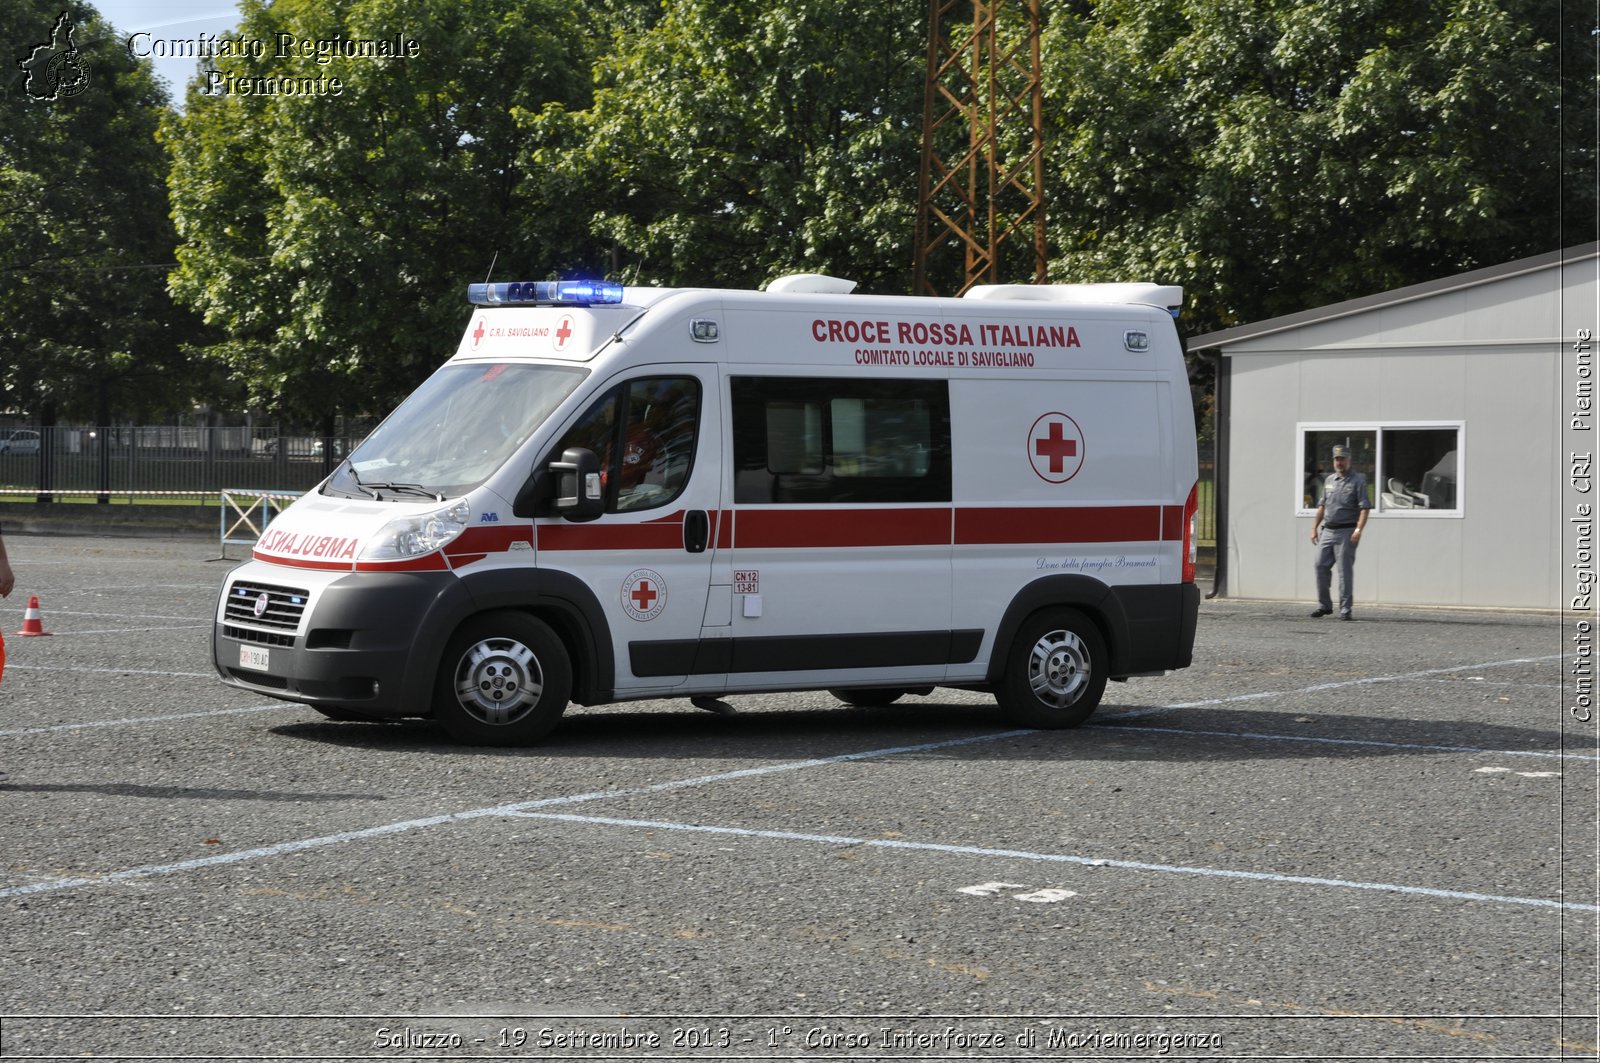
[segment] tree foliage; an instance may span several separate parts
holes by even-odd
[[[1149,277],[1188,286],[1196,327],[1224,327],[1554,249],[1563,239],[1559,221],[1563,87],[1560,71],[1558,5],[1551,0],[1330,0],[1101,0],[1086,17],[1053,26],[1046,54],[1055,195],[1050,205],[1055,276],[1081,279]],[[1593,193],[1573,208],[1593,216]],[[1565,88],[1582,93],[1581,78]]]
[[[66,8],[108,47],[93,53],[95,86],[75,98],[45,105],[9,91],[0,111],[0,403],[36,409],[110,403],[145,408],[207,387],[184,347],[204,342],[208,364],[232,376],[254,405],[327,427],[335,413],[382,413],[452,350],[466,314],[460,287],[494,269],[497,279],[604,273],[634,282],[751,287],[800,269],[853,277],[868,291],[910,291],[928,12],[921,0],[746,0],[243,0],[235,38],[267,43],[262,54],[224,56],[190,86],[183,113],[164,112],[159,151],[150,138],[164,102],[147,69],[133,63],[80,0]],[[1560,24],[1561,0],[1076,0],[1046,7],[1047,206],[1055,280],[1152,279],[1187,286],[1192,329],[1222,327],[1553,249],[1594,231],[1593,27]],[[413,39],[415,59],[277,54],[280,33],[298,41]],[[13,42],[43,38],[61,6],[25,0],[0,9],[0,29]],[[257,85],[338,77],[340,93],[265,94]],[[169,293],[205,319],[210,335],[172,308],[154,264],[174,261]]]
[[[925,4],[892,0],[864,6],[844,0],[749,0],[735,5],[714,0],[673,0],[649,31],[618,38],[614,51],[598,64],[593,105],[578,114],[555,109],[523,117],[544,147],[533,153],[533,169],[562,181],[569,207],[585,204],[593,232],[613,243],[614,265],[628,274],[664,284],[756,286],[786,271],[834,272],[856,278],[864,289],[908,291],[919,157]]]
[[[15,0],[0,7],[0,39],[14,43],[14,58],[0,73],[0,220],[0,406],[35,410],[47,423],[59,416],[106,421],[113,409],[128,415],[165,410],[192,397],[172,386],[185,362],[181,344],[192,337],[194,323],[172,307],[165,292],[165,272],[172,260],[174,241],[164,188],[166,161],[153,136],[168,100],[147,65],[132,60],[90,5],[56,0]],[[75,94],[47,92],[42,65],[30,75],[19,66],[37,45],[52,44],[37,57],[41,64],[65,52],[69,42],[80,53],[69,66],[86,73],[86,85]],[[65,11],[58,41],[51,31]]]
[[[298,41],[414,39],[415,58],[276,53],[224,57],[216,65],[233,82],[192,81],[185,114],[169,119],[161,134],[172,155],[171,190],[180,245],[172,290],[228,336],[215,353],[244,379],[256,404],[327,425],[336,411],[383,410],[430,372],[453,347],[466,314],[461,289],[499,258],[500,269],[542,276],[566,257],[572,233],[543,203],[528,202],[519,159],[525,149],[511,112],[553,100],[581,104],[587,92],[587,54],[578,10],[558,0],[358,0],[331,5],[317,0],[245,0],[238,37],[274,43],[283,33]],[[282,86],[283,78],[339,78],[339,93],[259,93],[254,86]]]

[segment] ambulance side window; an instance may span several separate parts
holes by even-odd
[[[644,378],[617,386],[595,401],[553,449],[553,461],[568,447],[589,448],[599,459],[608,512],[630,512],[660,507],[677,498],[686,486],[694,459],[700,403],[700,385],[694,378]]]
[[[754,377],[733,377],[730,383],[734,425],[735,501],[741,503],[941,502],[951,500],[950,428],[948,386],[945,381]]]

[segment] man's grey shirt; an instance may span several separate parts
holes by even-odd
[[[1323,526],[1353,526],[1357,523],[1360,511],[1370,508],[1367,482],[1363,474],[1353,472],[1341,477],[1337,474],[1330,475],[1325,482],[1322,504],[1324,509]]]

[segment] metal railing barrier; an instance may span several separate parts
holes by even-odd
[[[301,496],[300,492],[270,491],[254,489],[225,489],[221,491],[219,517],[221,559],[226,559],[226,550],[229,545],[252,545],[257,542],[272,519],[293,501]]]

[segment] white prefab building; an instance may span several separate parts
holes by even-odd
[[[1356,611],[1365,603],[1428,604],[1555,609],[1567,605],[1567,522],[1576,455],[1593,454],[1592,365],[1585,343],[1594,336],[1600,293],[1600,244],[1591,244],[1192,338],[1189,351],[1216,357],[1218,376],[1218,592],[1239,597],[1315,601],[1311,524],[1335,443],[1347,445],[1371,489],[1372,512],[1362,539],[1355,577]]]

